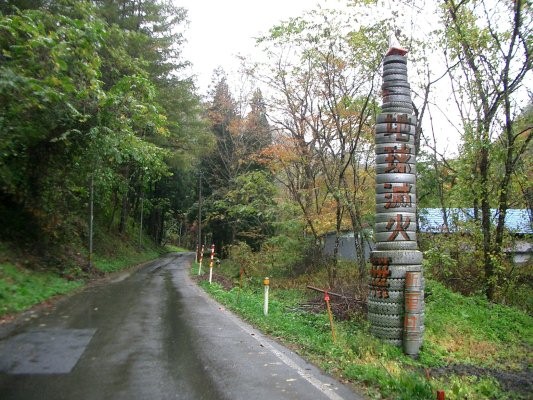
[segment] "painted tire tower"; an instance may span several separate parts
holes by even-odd
[[[407,51],[392,44],[383,61],[382,112],[377,117],[375,132],[376,172],[376,220],[374,228],[375,249],[371,254],[372,267],[370,273],[368,308],[368,318],[371,324],[371,332],[377,337],[388,343],[403,347],[406,354],[416,357],[422,344],[424,328],[424,283],[422,273],[422,253],[418,251],[416,227],[416,172],[415,137],[416,119],[414,115],[407,75]]]

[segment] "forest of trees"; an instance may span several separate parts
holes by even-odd
[[[2,239],[29,243],[42,253],[67,243],[87,244],[90,194],[94,194],[94,217],[97,230],[108,230],[123,234],[143,216],[145,229],[156,242],[161,243],[165,234],[165,225],[176,213],[190,205],[186,201],[196,162],[202,151],[200,143],[210,143],[212,136],[203,116],[203,108],[192,81],[179,75],[187,62],[181,59],[182,34],[175,28],[186,22],[186,11],[167,1],[41,1],[2,1],[2,22],[0,27],[1,55],[1,99],[0,214]]]
[[[350,230],[363,233],[354,237],[357,254],[354,267],[364,276],[367,267],[363,251],[374,217],[374,126],[380,103],[381,61],[392,31],[410,50],[410,67],[418,78],[411,82],[417,119],[418,195],[421,206],[446,210],[452,207],[475,209],[475,217],[468,227],[468,238],[424,238],[422,249],[439,248],[439,257],[430,258],[429,271],[447,268],[447,277],[456,275],[465,267],[474,278],[471,290],[485,293],[489,299],[503,301],[510,288],[532,289],[527,281],[532,266],[518,270],[504,254],[514,237],[504,226],[506,211],[512,207],[533,210],[532,125],[532,12],[525,0],[510,2],[440,0],[434,4],[435,25],[421,37],[397,30],[398,26],[410,23],[410,32],[417,32],[416,20],[424,20],[423,1],[396,1],[393,18],[380,12],[381,2],[353,0],[349,14],[318,9],[276,25],[256,42],[269,61],[246,60],[241,73],[252,83],[237,93],[223,69],[214,71],[211,89],[206,98],[199,96],[192,77],[185,76],[188,63],[182,56],[187,11],[171,0],[0,1],[0,241],[12,243],[46,257],[75,246],[87,254],[93,209],[96,250],[101,231],[132,239],[142,228],[156,244],[179,241],[193,249],[196,245],[200,189],[202,193],[202,241],[215,243],[225,257],[234,249],[251,253],[268,252],[270,260],[290,269],[314,253],[324,233]],[[443,82],[452,92],[446,100],[447,115],[460,136],[459,154],[451,156],[441,150],[447,135],[434,122],[441,106],[438,96]],[[335,285],[337,257],[325,263],[331,286]],[[467,260],[457,248],[467,239],[473,250]],[[495,221],[490,209],[498,210]]]

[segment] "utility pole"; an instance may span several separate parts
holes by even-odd
[[[89,245],[88,268],[90,272],[92,269],[93,247],[93,231],[94,209],[94,174],[91,174],[90,183],[90,188],[89,211]]]
[[[201,241],[202,237],[202,184],[202,174],[200,171],[199,178],[198,188],[199,198],[198,221],[198,236],[197,240],[198,246],[199,251],[200,251],[202,243]]]
[[[141,248],[142,244],[142,240],[143,222],[143,193],[141,188],[140,203],[140,217],[139,236],[139,245]]]

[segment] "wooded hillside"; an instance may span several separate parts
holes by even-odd
[[[381,2],[355,1],[347,14],[318,9],[276,25],[256,41],[268,61],[244,60],[242,78],[251,84],[237,92],[223,69],[214,71],[210,93],[201,100],[192,78],[184,75],[188,62],[182,58],[187,11],[170,0],[14,1],[0,3],[0,240],[45,259],[61,271],[62,262],[79,252],[76,263],[87,269],[90,250],[101,251],[108,243],[106,235],[141,244],[147,234],[155,244],[172,243],[194,248],[198,242],[215,245],[224,258],[234,253],[265,254],[287,272],[326,268],[330,287],[336,284],[337,253],[328,261],[320,255],[320,242],[324,233],[354,231],[355,264],[363,278],[368,268],[363,251],[374,222],[374,123],[380,111],[380,64],[391,32],[409,47],[409,68],[413,71],[412,92],[417,124],[418,198],[422,206],[441,209],[448,226],[449,208],[474,209],[474,219],[460,228],[468,234],[447,237],[425,237],[420,244],[427,253],[428,273],[449,282],[466,276],[461,272],[467,265],[470,291],[484,293],[491,300],[513,302],[513,292],[532,289],[527,282],[532,268],[517,268],[507,255],[518,236],[504,225],[508,208],[532,209],[531,148],[531,11],[524,1],[502,2],[442,0],[433,12],[436,29],[424,31],[416,25],[428,16],[413,1],[388,6],[395,18],[384,15]],[[447,134],[432,122],[441,105],[438,89],[444,80],[450,90],[445,114],[460,135],[459,154],[451,156],[441,150]],[[410,21],[409,35],[396,29],[400,21]],[[458,251],[466,240],[469,252]]]

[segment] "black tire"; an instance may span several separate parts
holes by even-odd
[[[390,56],[385,56],[383,60],[383,64],[385,65],[393,63],[396,63],[407,64],[407,58],[406,56],[392,55],[388,55]]]
[[[381,87],[382,90],[385,90],[393,88],[398,88],[400,87],[410,89],[410,85],[408,81],[393,81],[391,82],[387,81],[383,81]]]
[[[387,75],[383,75],[382,79],[384,83],[393,82],[398,82],[396,81],[403,82],[407,82],[407,75],[405,74],[391,74]]]
[[[384,68],[382,74],[382,76],[384,76],[396,74],[401,75],[405,75],[405,76],[407,80],[407,69],[395,68]]]
[[[383,102],[383,104],[387,104],[392,103],[392,104],[401,103],[402,107],[404,103],[408,106],[406,107],[412,106],[412,101],[410,95],[403,95],[389,94],[391,95],[382,96]]]
[[[382,107],[382,112],[385,113],[404,113],[413,114],[413,108],[411,107],[399,107],[385,106],[387,107]]]
[[[410,88],[399,86],[390,86],[392,87],[382,88],[382,90],[381,95],[384,96],[390,94],[409,96],[411,95],[411,91]]]
[[[406,72],[407,70],[407,64],[401,63],[387,63],[389,64],[384,64],[382,68],[383,71],[394,70],[400,70]]]
[[[370,328],[370,332],[375,336],[379,338],[388,339],[398,339],[396,340],[402,339],[403,333],[403,329],[401,328],[391,328],[376,326],[371,326]]]

